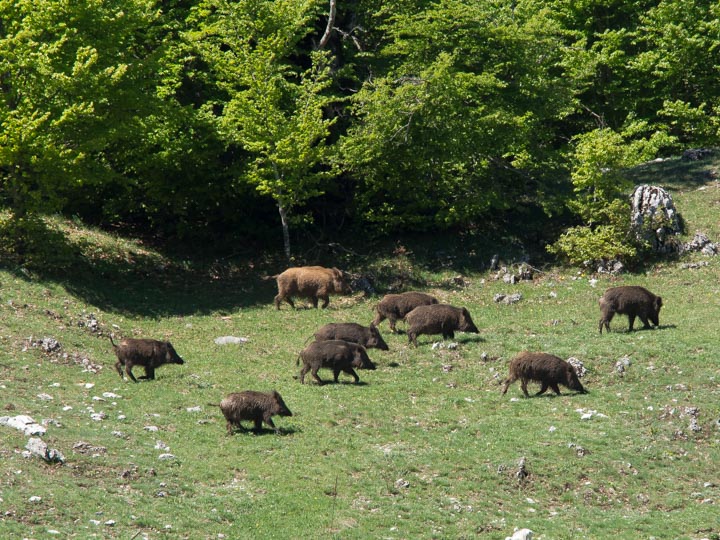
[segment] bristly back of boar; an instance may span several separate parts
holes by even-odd
[[[503,396],[507,391],[509,386],[518,379],[521,381],[521,387],[525,396],[529,397],[527,385],[530,380],[541,383],[541,390],[535,395],[541,395],[550,387],[556,394],[560,395],[559,384],[581,393],[587,393],[580,382],[575,369],[572,365],[556,356],[547,353],[523,351],[510,361],[509,374],[502,392]]]
[[[396,332],[396,321],[401,320],[405,320],[406,315],[418,306],[427,305],[438,304],[438,300],[429,294],[412,291],[396,294],[386,294],[375,307],[376,314],[373,323],[377,327],[383,320],[388,319],[390,328],[392,332]]]
[[[151,339],[139,339],[127,338],[122,340],[116,345],[110,335],[109,337],[117,358],[115,367],[122,379],[123,376],[123,366],[128,376],[135,382],[138,382],[132,372],[132,367],[137,365],[143,367],[146,375],[139,378],[151,380],[155,379],[155,368],[165,364],[184,364],[184,360],[179,356],[170,342]]]
[[[608,289],[599,300],[601,315],[599,326],[600,334],[604,327],[609,333],[609,325],[615,314],[624,314],[628,316],[629,322],[629,331],[633,330],[634,322],[637,316],[643,323],[645,328],[649,328],[651,321],[655,326],[659,326],[659,313],[662,306],[662,298],[655,295],[643,287],[637,286],[622,286]]]
[[[279,430],[271,419],[273,415],[285,416],[292,416],[291,412],[278,392],[274,391],[265,393],[249,390],[236,393],[231,393],[222,400],[219,406],[227,422],[226,426],[228,434],[232,434],[235,428],[244,430],[241,421],[252,421],[254,425],[254,432],[260,432],[263,421],[279,434]]]
[[[336,268],[326,268],[318,266],[291,267],[275,277],[277,282],[278,292],[274,300],[275,307],[279,310],[281,302],[286,301],[290,306],[295,307],[292,297],[296,296],[311,299],[314,307],[318,307],[318,298],[323,300],[322,308],[326,308],[329,303],[329,294],[346,294],[350,291],[345,274]]]
[[[419,306],[406,315],[406,320],[409,326],[407,333],[409,342],[417,346],[417,336],[423,334],[427,335],[442,334],[444,339],[454,338],[454,331],[477,333],[479,332],[466,308],[460,308],[446,304],[432,304]]]
[[[328,323],[319,329],[314,335],[316,341],[341,340],[356,343],[366,348],[375,348],[386,351],[389,350],[388,346],[376,326],[372,322],[368,328],[357,323]]]

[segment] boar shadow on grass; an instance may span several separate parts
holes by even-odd
[[[370,384],[368,382],[361,380],[355,382],[351,379],[343,378],[339,378],[338,381],[334,381],[334,379],[331,378],[327,379],[323,379],[323,383],[322,386],[336,386],[340,387],[345,386],[367,386]],[[301,376],[297,375],[293,375],[292,378],[295,380],[299,380]],[[395,364],[395,366],[399,366],[399,364]]]
[[[301,431],[295,428],[287,427],[278,427],[276,431],[263,425],[258,431],[251,427],[249,428],[244,427],[238,428],[234,428],[232,435],[238,434],[239,435],[246,434],[258,436],[272,435],[275,436],[289,436]],[[231,433],[226,435],[231,436]]]

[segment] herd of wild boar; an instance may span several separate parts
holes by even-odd
[[[302,385],[308,371],[319,386],[324,384],[318,373],[321,368],[331,370],[336,383],[341,372],[351,376],[356,384],[360,379],[355,369],[375,370],[376,366],[368,356],[367,349],[374,348],[387,352],[388,346],[377,327],[387,318],[391,332],[396,332],[396,322],[405,321],[409,343],[418,347],[417,337],[421,335],[442,335],[443,339],[453,338],[456,331],[479,333],[467,308],[440,303],[432,296],[418,291],[385,295],[374,308],[375,317],[369,327],[353,322],[326,324],[314,333],[315,340],[299,352],[296,364],[303,363],[299,376]],[[501,391],[504,395],[512,383],[520,379],[523,394],[528,397],[527,383],[533,381],[542,385],[536,395],[542,394],[549,388],[560,396],[560,385],[581,393],[586,392],[573,365],[549,353],[523,351],[509,362],[509,374]],[[322,308],[328,307],[330,294],[347,294],[350,290],[345,275],[338,269],[310,266],[291,268],[273,277],[277,280],[278,293],[273,302],[278,311],[283,300],[294,308],[293,297],[308,298],[316,308],[319,298],[323,300]],[[218,405],[227,422],[227,434],[243,428],[241,420],[253,422],[255,431],[260,431],[263,422],[278,432],[272,416],[293,416],[277,391],[265,392],[248,390],[229,394]],[[608,289],[599,300],[600,312],[599,331],[609,331],[609,325],[615,314],[628,315],[630,332],[636,318],[640,318],[646,328],[651,324],[658,326],[662,299],[640,286],[621,286]],[[135,382],[139,382],[131,371],[134,366],[144,367],[145,373],[140,379],[154,379],[155,369],[164,364],[184,364],[183,360],[169,342],[150,339],[123,339],[116,345],[111,337],[111,344],[117,357],[116,368],[122,378],[124,373]]]

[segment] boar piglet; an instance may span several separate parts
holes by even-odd
[[[454,338],[454,332],[458,331],[474,333],[480,332],[473,322],[469,312],[466,308],[460,308],[445,304],[434,304],[430,305],[419,306],[406,315],[406,320],[409,326],[407,333],[410,342],[417,346],[417,336],[423,334],[427,335],[442,334],[443,338]]]
[[[294,308],[292,297],[297,296],[311,299],[314,307],[318,307],[318,298],[323,300],[322,308],[326,308],[329,303],[329,297],[330,293],[339,294],[347,294],[350,290],[344,274],[336,268],[326,268],[318,266],[307,266],[290,268],[275,276],[278,288],[278,294],[274,300],[275,306],[279,311],[281,302],[284,301]]]
[[[184,364],[184,360],[179,356],[170,342],[151,339],[139,339],[129,338],[123,339],[116,345],[110,335],[110,340],[118,360],[115,365],[116,369],[121,377],[123,377],[123,366],[127,374],[134,382],[138,382],[132,371],[133,366],[142,366],[145,371],[145,375],[139,378],[153,380],[155,376],[155,369],[164,364]]]
[[[389,350],[387,343],[385,342],[376,326],[372,322],[369,328],[356,323],[328,323],[319,329],[314,335],[316,341],[338,340],[342,340],[359,344],[367,349],[371,348],[375,348],[386,351]]]
[[[341,340],[329,340],[325,341],[316,341],[310,344],[300,353],[298,360],[303,359],[303,366],[300,372],[300,381],[303,385],[305,376],[309,370],[319,385],[325,384],[318,375],[318,371],[321,367],[333,370],[334,382],[338,383],[338,376],[341,371],[350,375],[354,378],[354,383],[359,383],[359,377],[353,368],[373,370],[377,369],[368,356],[366,350],[358,344]]]
[[[545,353],[524,351],[511,360],[509,367],[509,376],[506,380],[502,393],[504,395],[512,383],[519,379],[523,393],[528,397],[527,385],[529,381],[535,381],[541,383],[541,390],[535,395],[541,395],[550,387],[556,394],[560,395],[559,384],[581,393],[587,393],[580,382],[575,369],[572,365],[556,356]]]
[[[438,300],[434,297],[428,294],[411,291],[398,294],[391,294],[385,295],[375,307],[376,315],[373,324],[377,327],[383,320],[388,319],[390,328],[392,332],[396,332],[396,321],[401,320],[405,320],[406,315],[418,306],[427,305],[438,304]]]
[[[232,435],[235,428],[245,431],[240,421],[253,421],[255,433],[261,431],[262,422],[264,422],[279,434],[279,430],[272,421],[272,416],[276,415],[283,416],[292,416],[292,414],[277,391],[267,392],[268,393],[248,390],[227,395],[221,402],[219,406],[227,422],[227,429],[228,435]]]
[[[629,321],[629,331],[633,330],[635,318],[639,317],[645,328],[649,328],[651,321],[655,326],[659,326],[659,313],[662,306],[662,298],[639,286],[621,286],[608,289],[599,300],[599,304],[601,312],[601,318],[599,324],[599,330],[602,335],[603,326],[609,333],[609,325],[615,314],[627,314]]]

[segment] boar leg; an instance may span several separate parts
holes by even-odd
[[[639,315],[639,317],[643,323],[644,324],[644,328],[650,328],[651,326],[649,322],[648,317],[645,315]]]
[[[324,385],[324,381],[319,377],[318,372],[319,366],[315,367],[313,367],[311,371],[311,375],[315,378],[319,385]]]
[[[541,385],[541,389],[535,394],[538,395],[542,395],[548,388],[549,384],[546,382],[542,382]]]
[[[391,332],[395,333],[397,332],[396,327],[396,323],[397,319],[395,317],[391,316],[387,319],[389,320],[389,325]]]
[[[634,324],[636,316],[635,314],[628,314],[629,322],[629,331],[632,331],[633,329]]]
[[[279,294],[274,299],[275,306],[277,310],[280,310],[280,305],[282,301],[284,301],[288,303],[292,308],[296,308],[293,302],[291,297],[287,296],[288,297],[284,297]]]
[[[350,375],[354,378],[354,382],[356,385],[359,381],[359,378],[357,374],[354,370],[354,369],[350,367],[342,370],[345,373]],[[337,374],[335,380],[337,383]]]
[[[615,312],[611,311],[609,312],[603,312],[602,317],[600,320],[600,326],[599,324],[600,333],[602,333],[602,329],[604,325],[604,328],[605,326],[606,332],[610,332],[609,325],[615,314]]]
[[[522,378],[521,381],[521,388],[523,392],[526,397],[530,397],[527,389],[528,379]]]
[[[132,372],[132,363],[128,362],[125,366],[125,370],[130,379],[137,383],[138,381]]]
[[[411,330],[408,330],[407,334],[408,336],[409,342],[413,344],[416,348],[417,346],[417,334]]]
[[[328,307],[329,303],[329,295],[323,295],[319,298],[323,300],[322,308],[324,309]],[[315,307],[317,307],[317,297],[315,300]]]
[[[301,368],[300,376],[300,380],[301,384],[304,384],[304,379],[306,374],[309,369],[309,366],[306,364],[304,364],[302,370]]]
[[[381,314],[378,311],[372,323],[370,323],[374,326],[378,326],[386,317]]]
[[[279,428],[277,428],[272,420],[272,418],[268,417],[269,418],[265,418],[264,420],[268,426],[269,426],[276,432],[274,433],[278,433],[280,432]],[[258,430],[259,432],[259,427]]]
[[[155,368],[150,366],[146,366],[144,367],[145,371],[145,375],[140,377],[140,379],[144,379],[153,380],[155,379]]]
[[[123,376],[122,363],[118,360],[115,365],[115,367],[121,378],[122,380]]]
[[[508,378],[505,382],[504,389],[503,387],[502,395],[505,395],[509,387],[516,379],[510,378]]]
[[[550,386],[554,392],[558,395],[562,395],[561,394],[559,387],[557,383],[551,383]]]

